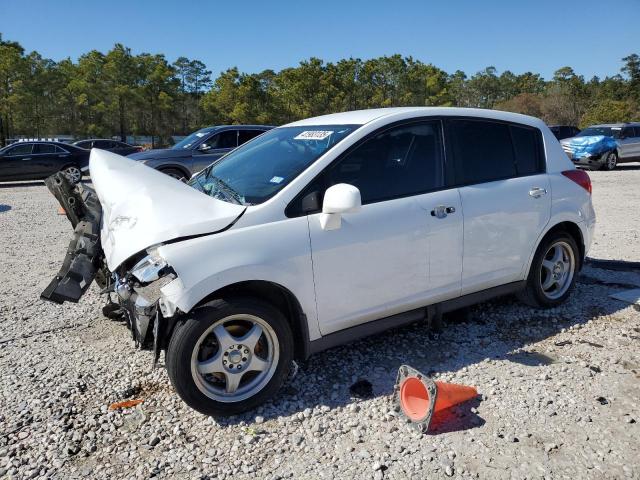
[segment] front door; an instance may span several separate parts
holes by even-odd
[[[323,173],[323,188],[340,183],[348,183],[360,189],[363,206],[359,212],[343,215],[341,227],[335,230],[322,230],[319,212],[308,216],[320,332],[324,335],[369,321],[427,305],[431,300],[454,296],[459,293],[462,262],[462,214],[458,189],[443,190],[444,181],[441,125],[439,121],[421,121],[394,127],[376,134],[347,153]]]
[[[14,146],[9,147],[0,161],[0,177],[5,180],[10,180],[29,179],[34,178],[34,164],[32,161],[32,152],[33,144],[29,143],[19,143]]]
[[[191,172],[195,173],[203,169],[238,146],[238,130],[226,130],[212,136],[200,145],[194,152],[192,159]]]

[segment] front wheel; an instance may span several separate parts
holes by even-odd
[[[186,321],[177,327],[172,336],[167,349],[166,365],[169,377],[178,394],[189,406],[206,415],[225,416],[237,414],[253,408],[264,402],[276,393],[286,378],[293,356],[293,346],[291,330],[287,321],[280,311],[265,302],[248,298],[216,299],[193,310]]]
[[[165,174],[173,178],[180,180],[181,180],[186,177],[185,176],[181,171],[177,169],[169,168],[170,169],[166,169],[158,170]]]
[[[618,161],[618,157],[616,152],[610,152],[606,154],[605,161],[602,167],[604,170],[611,171],[615,169],[617,165]]]
[[[568,234],[564,232],[558,232],[551,235],[541,243],[534,257],[525,288],[518,296],[526,304],[540,308],[552,308],[561,304],[568,298],[575,284],[579,266],[579,251],[575,240]]]

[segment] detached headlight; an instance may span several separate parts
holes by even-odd
[[[172,271],[164,259],[158,254],[157,250],[151,250],[147,250],[148,255],[138,262],[130,271],[135,278],[142,283],[147,283],[154,282]]]

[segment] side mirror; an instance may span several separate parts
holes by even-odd
[[[359,211],[361,207],[361,198],[360,191],[355,186],[347,184],[336,184],[327,189],[325,193],[322,209],[322,213],[320,217],[321,228],[325,230],[334,230],[341,227],[341,220],[342,214],[349,213],[355,213]]]
[[[210,150],[212,148],[207,143],[203,143],[198,146],[197,150],[201,152],[205,152]]]

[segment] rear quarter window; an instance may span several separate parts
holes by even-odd
[[[534,128],[522,127],[511,125],[510,128],[515,154],[517,176],[523,176],[541,173],[544,169],[542,138],[539,130]]]

